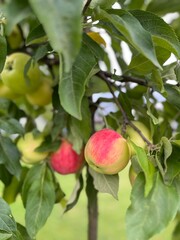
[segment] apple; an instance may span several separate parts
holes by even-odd
[[[39,86],[41,82],[41,72],[37,63],[35,64],[31,63],[31,65],[28,71],[27,76],[27,80],[24,74],[24,70],[26,63],[31,59],[30,55],[24,53],[18,52],[14,53],[13,53],[6,58],[6,60],[3,71],[2,70],[1,76],[3,83],[8,87],[14,92],[18,94],[23,94],[31,92],[36,90]]]
[[[0,80],[0,98],[6,98],[12,100],[17,99],[20,95],[15,93],[9,88]]]
[[[73,147],[71,143],[65,139],[63,139],[59,148],[59,149],[50,156],[50,164],[52,168],[55,171],[63,175],[72,174],[72,173],[76,173],[81,169],[84,164],[84,159],[83,152],[80,154],[76,153],[74,149],[73,151]]]
[[[13,28],[12,32],[8,35],[7,40],[11,48],[12,49],[16,49],[20,47],[22,43],[23,39],[22,38],[21,32],[17,25]]]
[[[130,156],[129,152],[129,148],[126,140],[120,134],[113,130],[109,129],[103,129],[94,133],[90,138],[87,143],[85,147],[85,159],[91,168],[100,173],[107,174],[115,174],[125,168],[128,163]]]
[[[138,146],[144,149],[145,149],[147,144],[146,143],[139,134],[139,133],[135,131],[132,127],[128,125],[126,131],[126,135],[127,133],[128,138],[127,138],[131,154],[131,156],[135,155],[136,153],[133,146],[132,145],[130,141],[131,141],[137,145]],[[145,137],[146,138],[151,142],[152,141],[150,132],[148,128],[141,122],[137,121],[132,121],[132,122],[142,133]]]
[[[32,132],[29,132],[25,134],[24,137],[22,137],[18,140],[17,145],[18,150],[19,150],[22,155],[22,161],[25,163],[30,164],[34,164],[43,160],[48,156],[48,152],[40,152],[36,151],[36,147],[37,148],[41,145],[44,140],[44,139],[41,135],[35,136],[34,136]]]
[[[132,163],[129,168],[129,178],[131,185],[133,185],[137,176],[137,174],[134,169],[132,165]]]
[[[42,106],[49,105],[47,104],[51,103],[52,99],[52,89],[50,85],[47,81],[42,81],[42,82],[38,89],[35,91],[26,95],[26,97],[29,103],[33,105]]]

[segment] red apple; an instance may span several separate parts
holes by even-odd
[[[99,131],[95,133],[94,133],[88,141],[85,147],[85,158],[89,165],[91,167],[96,171],[100,173],[107,174],[115,174],[122,170],[128,163],[130,156],[129,152],[129,148],[126,140],[120,134],[113,130],[109,129],[103,129]]]
[[[61,144],[58,150],[51,155],[50,159],[50,163],[53,169],[57,172],[64,175],[78,172],[82,167],[84,162],[84,158],[83,153],[79,154],[76,153],[74,149],[73,151],[72,145],[71,143],[64,139]]]

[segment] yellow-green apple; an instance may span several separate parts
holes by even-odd
[[[41,72],[37,63],[35,64],[31,63],[31,65],[27,73],[27,78],[24,73],[24,69],[26,64],[30,59],[31,57],[27,54],[19,52],[15,52],[17,53],[12,53],[11,55],[7,56],[3,71],[2,70],[1,76],[3,83],[8,87],[14,92],[20,94],[25,94],[36,90],[39,86],[41,82]]]
[[[125,168],[128,163],[130,157],[128,144],[127,143],[126,139],[121,136],[120,134],[113,130],[109,129],[103,129],[94,133],[90,138],[87,143],[85,147],[85,159],[91,168],[100,173],[107,174],[115,174]]]
[[[134,169],[132,165],[132,163],[129,168],[129,178],[131,185],[133,185],[137,176],[137,174]]]
[[[52,100],[52,89],[50,85],[47,81],[42,81],[41,85],[39,86],[37,90],[26,95],[26,97],[29,103],[33,105],[42,106],[48,105]]]
[[[40,152],[36,151],[36,148],[40,147],[40,146],[44,140],[44,139],[42,135],[34,136],[32,132],[29,132],[24,135],[24,136],[19,139],[17,143],[17,147],[22,155],[22,161],[28,164],[34,164],[43,160],[48,156],[48,152]]]
[[[20,95],[15,93],[2,82],[2,80],[0,80],[0,98],[6,98],[12,100],[17,99]]]
[[[131,141],[137,145],[138,146],[144,149],[146,148],[146,143],[142,138],[137,131],[135,131],[132,127],[128,125],[126,131],[127,136],[128,134],[128,138],[127,138],[131,154],[131,156],[132,156],[136,154],[134,148],[131,143],[130,141]],[[150,132],[148,128],[141,122],[137,121],[132,121],[133,124],[141,131],[145,138],[151,142],[152,141]]]
[[[22,43],[23,40],[22,37],[20,30],[17,25],[13,28],[13,29],[11,33],[8,35],[7,40],[11,48],[12,49],[16,49],[20,47]]]
[[[83,151],[79,154],[74,150],[72,144],[68,141],[65,139],[63,139],[60,145],[59,149],[50,156],[50,164],[52,168],[55,171],[63,175],[72,174],[72,173],[76,173],[81,169],[84,164],[84,156]]]

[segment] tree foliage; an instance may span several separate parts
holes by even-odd
[[[0,239],[35,239],[38,232],[44,225],[50,214],[55,204],[65,200],[65,192],[63,192],[57,175],[50,166],[49,160],[51,153],[57,150],[62,138],[66,138],[73,144],[73,148],[77,153],[81,152],[92,133],[103,128],[110,128],[120,132],[127,139],[126,127],[131,126],[141,137],[147,146],[144,150],[133,143],[136,154],[130,160],[136,171],[138,176],[132,188],[131,203],[126,214],[127,239],[147,240],[166,227],[172,219],[178,222],[174,233],[174,239],[179,239],[180,233],[180,222],[178,216],[180,205],[180,67],[179,59],[180,55],[180,5],[178,0],[127,1],[89,0],[55,0],[2,0],[0,4],[0,72],[3,70],[7,55],[16,52],[23,52],[31,55],[31,61],[27,63],[24,72],[26,76],[31,63],[38,63],[44,78],[50,79],[50,84],[53,90],[51,104],[40,106],[30,104],[24,94],[13,99],[2,95],[0,86],[0,178],[3,184],[3,193],[0,204]],[[80,173],[76,174],[75,187],[69,200],[64,208],[64,212],[71,210],[77,203],[82,190],[88,181],[94,181],[89,185],[100,193],[110,193],[116,200],[119,189],[119,175],[104,175],[94,171],[85,164]],[[21,160],[21,154],[17,147],[17,140],[27,132],[40,133],[45,139],[42,145],[38,148],[38,152],[49,152],[49,157],[34,165],[24,164]],[[26,210],[25,227],[18,224],[13,217],[10,210],[9,204],[15,201],[19,194]],[[132,121],[140,121],[150,130],[152,142],[148,140],[140,129],[136,128]],[[87,197],[91,199],[96,196],[96,191],[87,190]],[[171,19],[167,19],[170,13]]]

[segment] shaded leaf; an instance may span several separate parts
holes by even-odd
[[[43,42],[45,40],[47,40],[45,31],[44,30],[44,29],[40,23],[39,25],[32,29],[30,33],[28,35],[26,39],[26,44],[27,46],[31,44],[38,43],[42,41]]]
[[[69,72],[76,57],[79,51],[81,44],[81,36],[82,32],[81,23],[81,13],[83,5],[83,0],[79,0],[75,1],[71,0],[68,1],[64,0],[60,0],[58,1],[54,0],[50,1],[46,0],[31,0],[29,1],[37,16],[42,24],[51,44],[55,51],[63,55],[64,63],[65,64],[64,69],[65,73]],[[49,11],[53,17],[52,17],[47,20],[47,16],[49,15]]]
[[[154,1],[150,1],[149,6],[148,4],[147,11],[155,12],[154,13],[162,15],[168,13],[172,12],[176,12],[180,11],[180,7],[179,0],[170,0],[172,1],[164,0],[152,0]]]
[[[114,198],[118,200],[119,181],[119,177],[118,174],[112,175],[108,175],[95,172],[93,169],[89,168],[89,171],[92,176],[94,180],[94,185],[96,189],[100,192],[104,193],[108,193],[112,195]]]
[[[177,212],[179,204],[180,199],[176,189],[173,185],[171,187],[164,185],[159,173],[155,175],[153,187],[149,195],[145,199],[144,194],[144,188],[145,180],[143,174],[139,174],[136,180],[132,190],[131,197],[131,204],[127,211],[126,219],[127,237],[128,240],[148,240],[157,233],[158,233],[167,226],[169,222],[173,220]]]
[[[6,39],[5,37],[0,35],[0,73],[1,73],[4,67],[5,61],[6,61],[7,49],[7,44]]]
[[[80,196],[80,194],[82,190],[84,185],[83,183],[83,179],[82,175],[80,175],[77,180],[76,183],[76,184],[72,193],[70,197],[64,210],[64,213],[72,209],[77,203]]]
[[[1,135],[0,136],[0,164],[4,164],[6,168],[11,174],[16,176],[19,179],[21,172],[21,166],[19,160],[20,162],[20,155],[19,151],[18,151],[16,146],[12,141],[10,138],[5,137]]]
[[[15,222],[10,209],[7,203],[1,198],[0,199],[0,231],[3,231],[7,233],[13,234],[14,231],[15,233],[17,229],[16,222]]]
[[[166,99],[167,101],[168,102],[174,106],[176,106],[180,111],[180,88],[169,84],[167,84],[164,86],[167,93]]]

